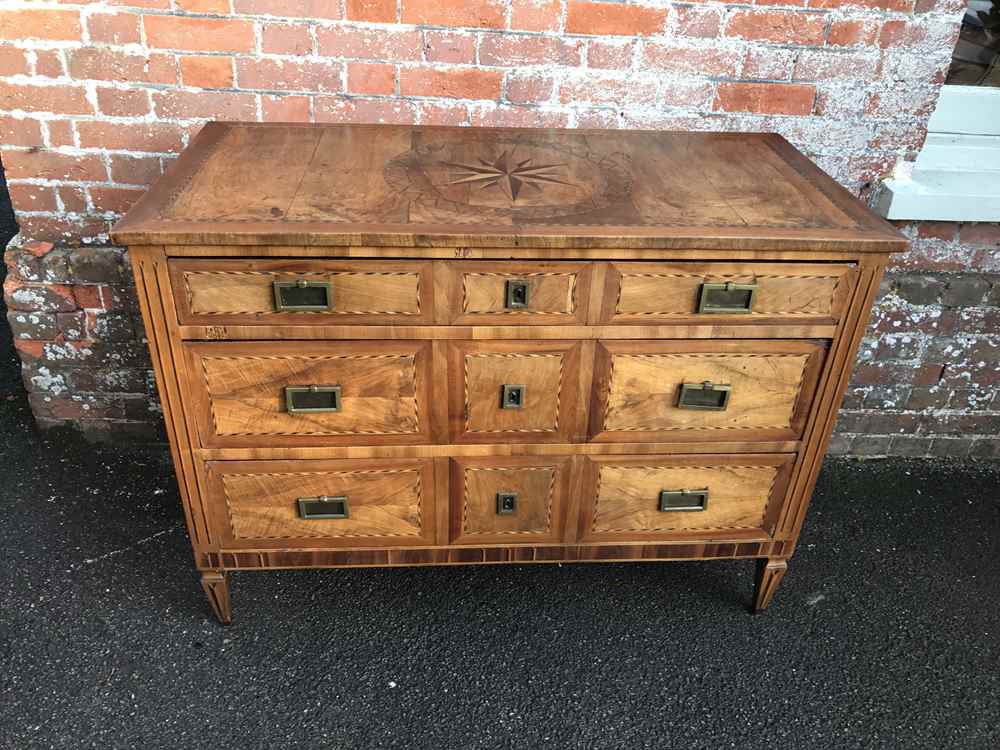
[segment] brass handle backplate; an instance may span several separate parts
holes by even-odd
[[[659,511],[664,512],[675,512],[702,511],[706,510],[709,494],[708,488],[700,489],[662,490],[659,496]]]
[[[300,518],[305,520],[324,519],[341,519],[349,517],[349,504],[347,496],[327,496],[323,495],[316,497],[305,497],[297,499]]]
[[[496,511],[498,515],[512,515],[517,513],[518,497],[517,492],[501,491],[496,493]]]
[[[528,281],[521,279],[509,279],[505,285],[505,307],[508,309],[522,309],[529,307],[529,285]]]
[[[294,280],[274,281],[274,303],[276,311],[305,312],[330,311],[333,307],[333,292],[331,283],[327,281],[309,281],[302,279]]]
[[[721,411],[727,408],[731,391],[731,384],[715,384],[710,381],[705,381],[701,383],[681,383],[678,393],[677,408],[692,410],[706,410]]]
[[[697,313],[712,314],[750,314],[754,305],[758,284],[737,284],[732,282],[718,283],[705,283],[701,284]]]
[[[285,386],[285,401],[287,413],[292,414],[309,413],[340,412],[342,407],[341,386],[322,386],[315,385],[311,386]]]

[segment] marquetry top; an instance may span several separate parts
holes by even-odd
[[[684,248],[724,250],[842,250],[884,252],[905,249],[905,239],[777,135],[632,131],[501,129],[362,125],[292,125],[213,123],[206,126],[178,160],[113,230],[114,241],[124,244],[368,245],[417,247]]]

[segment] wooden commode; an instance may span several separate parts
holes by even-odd
[[[754,609],[767,607],[791,555],[888,254],[906,249],[906,241],[777,135],[213,123],[206,126],[165,175],[114,229],[114,241],[129,248],[197,567],[216,615],[230,619],[229,571],[316,567],[755,558],[758,566]]]

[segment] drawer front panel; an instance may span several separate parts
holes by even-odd
[[[591,428],[592,439],[602,441],[671,440],[778,440],[799,438],[803,429],[825,352],[825,345],[810,341],[658,341],[598,342]]]
[[[439,290],[441,303],[446,306],[440,321],[449,324],[476,325],[541,325],[582,324],[586,322],[592,264],[565,262],[554,263],[538,262],[496,262],[476,261],[444,263],[440,265],[443,288]]]
[[[773,455],[588,457],[580,527],[580,541],[597,541],[687,538],[764,539],[770,537],[783,499],[794,455]]]
[[[760,322],[770,320],[785,322],[832,322],[838,320],[846,307],[856,276],[855,267],[844,264],[695,263],[611,263],[607,274],[601,322],[647,324],[660,323],[709,322],[731,324]],[[719,288],[727,283],[737,285],[731,295]],[[727,307],[740,308],[749,305],[748,311],[724,312]],[[705,284],[716,286],[708,289],[702,297]]]
[[[213,260],[170,260],[171,279],[180,323],[193,325],[312,324],[427,324],[433,322],[431,266],[430,262],[365,260],[329,261]],[[277,291],[274,283],[291,287],[303,281],[309,288]],[[316,309],[296,310],[301,305]]]
[[[225,546],[360,546],[434,544],[434,479],[432,461],[408,459],[389,461],[228,461],[208,462],[206,472],[214,529]]]
[[[555,542],[563,539],[565,507],[570,465],[568,457],[522,458],[453,459],[451,463],[451,486],[450,539],[452,543],[518,543]]]
[[[584,416],[581,408],[579,368],[581,344],[577,342],[555,341],[502,341],[476,342],[462,341],[449,344],[450,391],[449,418],[452,442],[575,442],[582,436]]]
[[[430,342],[272,342],[243,344],[235,343],[186,344],[191,386],[203,446],[213,447],[270,445],[379,444],[431,442],[428,417]]]

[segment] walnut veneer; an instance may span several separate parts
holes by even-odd
[[[233,124],[212,123],[114,230],[113,238],[130,250],[195,558],[210,605],[223,623],[230,619],[230,570],[432,564],[757,558],[755,610],[766,607],[787,568],[871,304],[890,253],[905,249],[906,241],[776,135]]]

